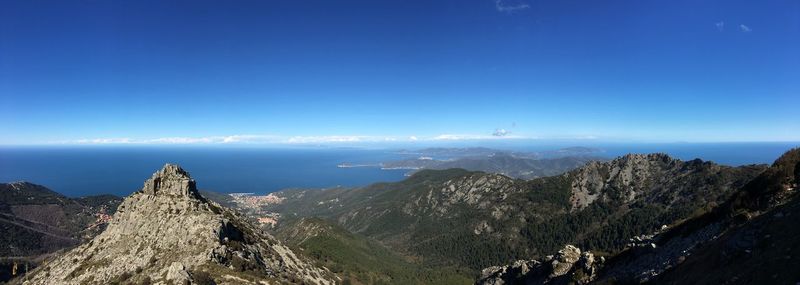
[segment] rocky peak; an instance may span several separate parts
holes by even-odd
[[[267,233],[248,222],[236,212],[204,198],[198,193],[195,184],[187,172],[176,165],[167,164],[144,183],[143,189],[127,197],[118,208],[107,228],[92,240],[62,254],[48,262],[30,275],[29,284],[138,284],[192,284],[208,278],[214,279],[216,284],[258,284],[262,281],[272,284],[297,283],[325,285],[334,283],[333,275],[325,269],[317,267],[294,253]]]
[[[612,161],[616,164],[625,163],[631,163],[654,162],[660,162],[669,163],[679,161],[665,153],[634,154],[632,153],[617,158]]]
[[[599,263],[605,262],[602,258],[596,262],[594,255],[588,251],[583,252],[577,247],[571,245],[567,245],[562,249],[555,256],[551,255],[541,259],[529,260],[519,260],[510,265],[490,267],[482,270],[479,278],[475,284],[480,285],[534,284],[585,284],[589,283],[595,279],[597,275]]]
[[[164,195],[180,197],[188,197],[195,198],[199,197],[195,181],[190,177],[189,173],[184,170],[179,166],[175,164],[166,164],[162,169],[154,173],[152,177],[145,182],[141,192],[151,195]]]
[[[609,195],[625,201],[631,201],[651,187],[654,180],[663,177],[665,173],[679,170],[686,164],[663,153],[655,153],[651,154],[628,154],[607,162],[593,162],[572,172],[574,176],[572,187],[572,193],[571,201],[573,210],[578,210],[586,207],[596,200],[605,198]],[[607,193],[609,189],[626,189],[620,193]],[[695,168],[702,166],[696,163],[691,163]]]

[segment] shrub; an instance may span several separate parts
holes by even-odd
[[[192,277],[194,281],[195,284],[200,285],[216,285],[216,283],[212,277],[206,272],[202,271],[195,271],[193,272],[192,273]]]

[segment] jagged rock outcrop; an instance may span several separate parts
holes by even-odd
[[[800,255],[796,237],[798,233],[796,225],[800,218],[800,200],[794,190],[798,181],[797,170],[800,166],[800,149],[795,149],[786,153],[768,168],[737,191],[725,203],[709,212],[685,221],[673,227],[665,228],[653,234],[633,238],[628,249],[611,258],[597,280],[601,283],[637,283],[648,282],[658,284],[793,284],[800,280],[800,273],[795,270],[800,264],[794,256]]]
[[[476,284],[481,285],[542,284],[567,284],[571,283],[582,284],[587,284],[595,279],[598,269],[598,262],[590,251],[583,252],[577,247],[571,245],[567,245],[554,256],[548,256],[542,259],[536,260],[519,260],[510,265],[502,266],[494,266],[482,270]]]
[[[688,199],[692,199],[690,192],[705,192],[712,193],[711,198],[723,195],[729,191],[741,187],[747,180],[728,179],[737,176],[737,172],[751,171],[744,167],[736,168],[703,161],[699,159],[684,161],[679,160],[662,153],[652,154],[630,154],[620,157],[608,162],[592,162],[572,172],[573,176],[570,201],[573,211],[581,210],[598,201],[614,201],[625,203],[641,200],[663,204],[667,206],[684,202]],[[753,166],[749,168],[757,169],[762,167]]]
[[[153,176],[145,182],[142,192],[149,195],[168,195],[178,197],[185,197],[198,198],[199,196],[195,181],[190,178],[187,172],[180,168],[179,166],[171,164],[166,164],[164,168],[153,174]]]
[[[432,188],[423,196],[419,196],[413,203],[409,202],[404,207],[404,212],[411,214],[421,210],[429,210],[435,212],[436,215],[443,216],[447,215],[454,206],[462,204],[481,209],[485,209],[489,207],[493,204],[506,199],[513,193],[519,193],[525,189],[514,185],[514,179],[498,174],[487,174],[481,173],[458,178],[444,182],[439,189]]]
[[[146,181],[142,190],[127,197],[119,207],[107,229],[92,240],[51,260],[32,273],[27,284],[70,284],[132,282],[149,282],[165,284],[180,284],[197,279],[212,279],[218,284],[255,284],[262,281],[273,282],[292,282],[311,284],[333,284],[335,279],[331,273],[308,263],[272,237],[247,223],[234,212],[204,199],[197,191],[194,180],[180,166],[168,164]]]
[[[619,252],[594,270],[589,280],[601,284],[633,284],[645,282],[655,284],[793,284],[800,280],[800,273],[796,269],[800,264],[800,249],[796,237],[798,233],[797,223],[800,219],[800,196],[796,191],[800,166],[800,149],[793,149],[779,158],[768,168],[733,191],[731,195],[718,206],[702,214],[669,226],[665,225],[650,234],[644,233],[630,238],[625,250]],[[673,189],[705,187],[708,192],[710,183],[720,179],[719,169],[725,168],[696,160],[683,162],[656,155],[629,155],[605,164],[593,164],[579,171],[579,182],[572,185],[574,189],[596,191],[597,199],[613,199],[624,204],[631,195],[649,202],[655,202],[668,206],[688,202],[687,198],[697,198],[680,192],[675,197],[663,190],[666,185],[673,185]],[[560,273],[576,268],[556,262],[548,267],[549,257],[542,261],[519,261],[509,266],[486,268],[480,278],[478,284],[538,284],[560,282],[584,282],[588,280],[574,277],[566,278]],[[573,260],[576,252],[564,249],[557,259]],[[703,179],[685,179],[692,173],[701,173]],[[739,183],[726,184],[732,187]]]

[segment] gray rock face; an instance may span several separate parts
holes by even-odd
[[[577,247],[571,245],[567,245],[554,256],[548,256],[542,259],[536,260],[519,260],[510,265],[502,266],[495,266],[483,269],[479,278],[476,283],[480,285],[537,284],[568,284],[572,282],[579,284],[585,284],[591,282],[596,278],[598,265],[595,261],[594,255],[590,252],[583,252]]]
[[[683,161],[672,158],[665,154],[657,153],[655,154],[630,154],[620,157],[608,162],[590,162],[585,166],[573,172],[574,176],[571,186],[571,208],[573,212],[581,210],[598,201],[615,201],[625,203],[640,201],[656,202],[668,206],[690,202],[689,191],[705,193],[711,198],[726,196],[726,192],[739,187],[748,180],[728,179],[732,174],[742,170],[699,160]]]
[[[552,267],[552,271],[549,276],[551,278],[562,276],[566,274],[571,270],[575,263],[579,260],[581,256],[581,252],[578,248],[571,245],[567,245],[561,251],[560,249],[558,253],[551,262]]]
[[[29,284],[133,283],[148,281],[165,284],[182,284],[186,281],[191,281],[198,275],[209,276],[218,284],[255,284],[262,281],[274,282],[304,282],[310,284],[333,284],[335,279],[330,272],[312,265],[281,244],[271,236],[248,223],[236,213],[201,197],[188,173],[177,166],[169,164],[148,179],[141,191],[132,194],[123,201],[106,230],[92,240],[46,262],[30,275]]]
[[[601,198],[617,198],[626,201],[631,201],[644,191],[648,190],[653,184],[654,178],[665,177],[663,174],[681,166],[682,162],[672,158],[665,154],[631,154],[623,156],[606,163],[593,162],[580,169],[572,185],[573,194],[571,199],[573,210],[581,209]],[[611,193],[607,189],[623,189],[626,191]]]
[[[171,164],[167,164],[160,170],[152,175],[153,176],[145,182],[142,192],[149,195],[169,195],[179,197],[199,197],[195,181],[191,179],[188,173],[177,165]]]
[[[191,277],[184,266],[184,265],[179,262],[173,262],[170,266],[167,272],[166,279],[169,280],[175,281],[180,284],[187,282],[191,282],[192,281]]]

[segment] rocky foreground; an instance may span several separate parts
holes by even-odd
[[[583,252],[577,247],[571,245],[567,245],[555,255],[550,255],[538,260],[519,260],[510,265],[500,266],[494,266],[484,269],[475,284],[492,285],[517,284],[587,284],[595,279],[598,271],[598,265],[604,263],[604,258],[595,259],[595,255],[588,251]]]
[[[58,256],[42,265],[28,276],[23,284],[105,284],[120,283],[143,284],[278,284],[283,283],[334,284],[336,279],[330,272],[312,265],[267,234],[255,228],[231,211],[205,199],[198,192],[193,179],[179,166],[168,164],[146,181],[142,189],[126,198],[119,207],[107,229],[92,240]]]

